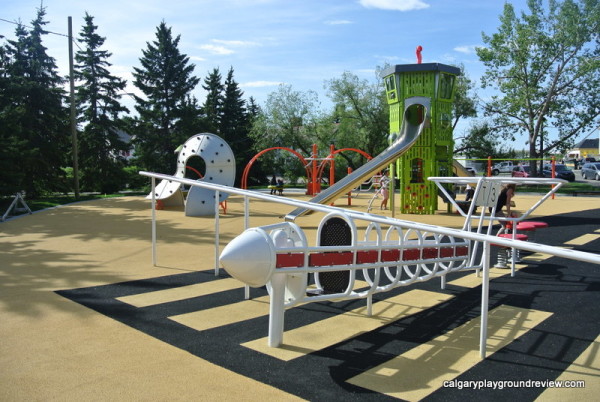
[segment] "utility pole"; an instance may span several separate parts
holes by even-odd
[[[539,171],[535,171],[539,174],[542,174],[543,170],[544,160],[544,128],[545,118],[542,118],[542,123],[540,127],[540,132],[539,136],[540,140],[539,151],[539,156],[541,160],[540,163]],[[532,165],[537,165],[536,161],[533,161]]]
[[[78,199],[80,195],[79,192],[78,153],[77,131],[76,118],[75,90],[74,81],[73,47],[72,22],[72,17],[68,16],[68,39],[69,61],[70,91],[70,116],[71,130],[72,144],[73,164],[74,188],[75,198]]]

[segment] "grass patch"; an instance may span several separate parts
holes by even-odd
[[[600,187],[592,185],[588,183],[574,182],[570,182],[563,185],[556,193],[563,194],[586,193],[592,192],[595,193],[600,193]],[[546,193],[549,188],[547,185],[521,185],[517,187],[518,192],[541,193]]]

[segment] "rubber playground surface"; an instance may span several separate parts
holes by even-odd
[[[375,295],[372,318],[366,316],[365,300],[304,304],[286,311],[283,347],[267,348],[269,301],[265,288],[251,289],[251,300],[245,300],[243,286],[222,270],[215,276],[214,217],[185,217],[181,209],[158,210],[158,266],[151,263],[151,204],[142,197],[124,197],[72,204],[0,223],[0,401],[239,400],[243,401],[436,400],[595,400],[600,392],[600,266],[534,253],[525,254],[514,278],[506,269],[491,269],[488,357],[482,361],[478,355],[481,282],[471,271],[450,276],[445,290],[441,290],[438,279]],[[536,242],[597,253],[600,249],[600,198],[559,196],[544,203],[531,218],[549,223],[549,228],[536,231]],[[243,230],[243,204],[240,197],[230,197],[227,214],[220,215],[221,247]],[[289,206],[252,200],[250,227],[281,221]],[[442,203],[437,215],[396,215],[397,218],[453,227],[462,226],[462,217],[446,212]],[[314,233],[322,215],[315,214],[297,219],[314,245]],[[516,193],[517,210],[536,201],[539,197]],[[352,208],[364,212],[370,195],[354,198]],[[373,210],[378,213],[390,216],[390,211]],[[306,200],[304,195],[286,195]]]

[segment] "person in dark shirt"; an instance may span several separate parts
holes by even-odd
[[[475,192],[475,189],[469,184],[467,184],[466,189],[466,196],[465,201],[467,202],[472,200]]]
[[[515,194],[516,184],[510,183],[505,185],[500,194],[497,200],[496,206],[495,217],[514,217],[514,212],[511,212],[512,200]],[[506,222],[505,220],[499,220],[502,227],[499,233],[505,230]],[[493,210],[490,208],[490,212]]]

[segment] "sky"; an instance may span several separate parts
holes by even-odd
[[[477,83],[485,70],[474,52],[475,47],[483,45],[482,33],[491,34],[497,32],[505,0],[474,1],[470,0],[167,0],[0,0],[0,34],[9,39],[14,38],[15,20],[29,26],[41,4],[46,8],[47,30],[53,32],[43,38],[49,55],[55,58],[61,75],[68,75],[68,16],[73,18],[73,35],[77,37],[83,25],[85,12],[93,16],[98,34],[106,38],[103,49],[112,53],[110,60],[112,73],[128,81],[127,93],[140,93],[132,84],[132,72],[148,43],[156,40],[156,28],[163,20],[175,36],[180,35],[179,49],[195,66],[194,74],[202,80],[217,66],[224,79],[229,69],[234,68],[234,78],[244,92],[245,100],[252,96],[261,106],[280,83],[290,85],[294,91],[316,91],[324,109],[330,105],[323,83],[348,71],[364,79],[375,80],[375,70],[377,66],[416,63],[415,48],[422,45],[423,63],[463,64],[469,77]],[[511,0],[517,12],[526,9],[526,0]],[[205,93],[200,84],[193,94],[204,103]]]

